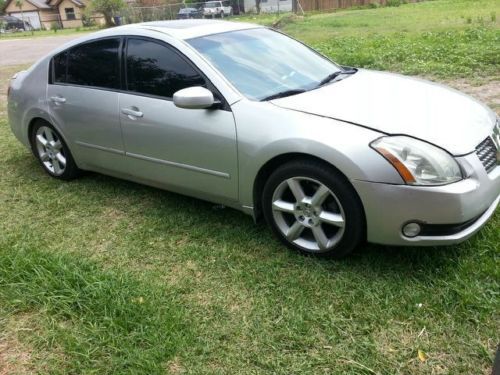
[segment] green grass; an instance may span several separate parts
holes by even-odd
[[[499,213],[476,237],[458,246],[435,248],[399,248],[365,245],[346,261],[336,262],[301,256],[280,246],[263,224],[254,225],[251,218],[233,210],[218,208],[209,203],[96,174],[89,173],[71,183],[57,181],[45,175],[32,156],[13,137],[7,124],[4,104],[6,79],[21,67],[0,67],[0,320],[0,373],[82,374],[244,373],[367,374],[466,374],[489,373],[499,339],[500,221]],[[395,31],[429,46],[428,52],[415,49],[424,61],[432,60],[441,43],[427,43],[425,33],[446,33],[444,25],[441,30],[431,30],[431,24],[439,24],[438,17],[423,27],[422,6],[432,20],[434,10],[446,3],[451,20],[464,9],[464,2],[437,1],[415,5],[415,24],[407,23],[412,32]],[[313,18],[294,22],[284,27],[285,31],[300,34],[324,48],[350,49],[348,41],[357,34],[346,26],[335,27],[341,47],[332,47],[332,41],[317,31],[316,43]],[[383,31],[387,19],[365,38],[389,38],[373,51],[382,67],[404,72],[406,65],[390,57],[402,53],[391,29]],[[338,17],[365,18],[373,12],[404,12],[406,7],[356,11],[314,16],[326,24]],[[498,29],[493,25],[477,28],[486,30],[479,43],[490,51],[496,48],[488,34]],[[449,32],[469,33],[469,27],[450,22]],[[468,12],[491,12],[483,6]],[[426,356],[424,363],[417,358],[420,349]],[[480,69],[473,68],[473,77],[480,75]],[[326,33],[333,32],[330,27],[322,26]],[[492,69],[481,59],[480,66]]]
[[[18,39],[38,37],[57,36],[77,34],[96,31],[100,29],[97,27],[83,27],[79,28],[72,28],[60,29],[56,31],[52,30],[44,30],[24,31],[9,33],[0,33],[0,40],[13,39]]]
[[[266,15],[238,17],[238,20],[272,25],[282,20],[281,30],[314,47],[341,64],[381,70],[390,70],[407,74],[424,75],[444,79],[465,78],[483,81],[494,78],[498,79],[500,74],[500,30],[499,26],[500,2],[493,0],[441,0],[375,9],[344,11],[336,13],[307,15],[303,17]]]
[[[161,372],[165,360],[171,358],[189,339],[192,334],[190,327],[184,319],[186,314],[177,294],[141,284],[120,272],[103,271],[96,264],[64,255],[38,250],[41,243],[33,243],[33,248],[24,247],[29,244],[14,237],[10,241],[3,237],[1,242],[0,273],[1,296],[3,301],[9,301],[0,308],[1,315],[24,314],[37,314],[37,320],[30,329],[37,328],[45,334],[35,338],[27,337],[41,352],[54,350],[70,354],[71,361],[65,361],[68,357],[52,356],[46,365],[52,373],[99,373],[120,374],[141,372],[147,374]]]

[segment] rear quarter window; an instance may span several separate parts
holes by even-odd
[[[66,81],[67,59],[67,53],[66,51],[64,52],[59,54],[53,57],[51,67],[52,65],[52,83],[65,83]]]

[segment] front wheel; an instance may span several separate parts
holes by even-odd
[[[346,178],[334,169],[322,163],[313,161],[295,161],[279,167],[269,178],[264,187],[262,201],[265,219],[279,239],[289,247],[308,254],[315,254],[337,258],[343,257],[350,253],[365,237],[365,223],[364,212],[359,198]]]

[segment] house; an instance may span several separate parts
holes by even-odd
[[[34,29],[50,29],[56,25],[60,28],[74,28],[83,26],[84,11],[91,0],[20,0],[22,6],[19,7],[16,0],[7,0],[4,10],[6,14],[13,16],[25,21],[29,22]],[[104,17],[100,14],[93,14],[91,18],[98,24],[104,24]]]

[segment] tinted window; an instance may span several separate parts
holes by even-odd
[[[127,49],[127,78],[128,90],[136,92],[171,98],[175,92],[181,89],[194,86],[204,86],[206,81],[183,59],[174,51],[161,44],[140,39],[129,39]]]
[[[66,81],[67,54],[68,53],[64,52],[53,57],[53,82],[56,83],[65,83]]]
[[[119,67],[118,52],[120,43],[120,39],[107,39],[83,44],[70,49],[68,57],[67,83],[89,86],[115,89],[119,87]]]

